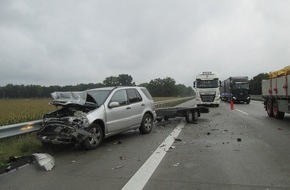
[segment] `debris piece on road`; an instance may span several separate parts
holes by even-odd
[[[38,165],[43,168],[47,171],[52,170],[52,169],[55,165],[55,161],[53,157],[50,155],[46,153],[37,153],[33,154],[33,155]]]
[[[183,141],[181,139],[177,138],[175,138],[175,142],[179,141]]]
[[[120,166],[122,165],[118,166],[115,167],[111,169],[113,170],[123,168],[125,166]]]
[[[207,135],[210,135],[212,133],[208,132],[207,131]]]
[[[118,144],[122,144],[122,141],[120,139],[119,141],[114,143],[114,145]]]
[[[237,138],[237,141],[240,142],[243,140],[241,138]]]
[[[159,147],[161,148],[165,146],[167,145],[164,144]]]
[[[173,149],[177,146],[172,146],[168,149]]]
[[[177,163],[172,166],[177,167],[179,166],[179,163]]]
[[[126,160],[125,156],[120,156],[120,160]]]
[[[9,159],[9,163],[5,166],[0,168],[0,174],[6,173],[15,170],[17,170],[22,167],[29,164],[35,163],[46,170],[47,171],[51,170],[54,167],[55,163],[54,158],[48,154],[44,153],[35,153],[35,154],[28,156],[24,156],[20,157],[16,156],[11,156]]]
[[[282,128],[278,128],[278,130],[284,130]]]

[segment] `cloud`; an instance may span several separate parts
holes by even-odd
[[[267,72],[281,68],[289,64],[290,21],[290,2],[284,1],[273,1],[247,0],[233,1],[229,0],[213,1],[208,0],[200,1],[175,1],[171,0],[145,1],[140,2],[131,0],[117,1],[110,0],[106,1],[56,1],[2,0],[0,4],[0,66],[0,87],[10,83],[19,84],[61,85],[102,82],[107,76],[117,76],[121,74],[129,74],[137,84],[149,81],[156,78],[172,77],[179,83],[191,86],[196,75],[203,71],[215,71],[224,79],[233,75],[245,75],[252,77],[262,72]]]

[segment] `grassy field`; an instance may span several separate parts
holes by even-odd
[[[43,114],[55,110],[55,108],[53,105],[49,105],[49,102],[52,100],[48,98],[46,99],[0,99],[0,126],[5,125],[23,122],[41,119]]]
[[[50,99],[16,99],[12,100],[8,99],[2,100],[0,102],[0,128],[2,124],[3,125],[11,124],[41,119],[42,115],[51,111],[55,110],[55,106],[49,105]],[[35,137],[35,133],[31,133],[33,134],[28,134],[4,139],[0,139],[0,167],[6,165],[10,156],[23,156],[30,155],[37,152],[48,152],[49,150],[44,149],[41,144]],[[177,97],[155,97],[153,101],[159,101],[172,99]],[[182,100],[165,105],[168,106],[174,106],[183,102]]]

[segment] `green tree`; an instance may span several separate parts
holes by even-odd
[[[265,73],[261,73],[257,75],[258,76],[252,77],[254,78],[250,80],[250,94],[255,95],[261,95],[262,91],[262,80],[267,79],[269,79],[269,74]]]
[[[103,85],[106,86],[119,86],[119,81],[118,77],[112,76],[108,77],[107,76],[103,82]]]
[[[166,97],[175,96],[176,92],[175,84],[175,80],[169,77],[162,79],[158,78],[150,81],[150,82],[148,85],[148,89],[152,95],[153,96],[158,97],[162,97],[162,96]]]
[[[134,84],[133,79],[130,75],[126,74],[120,74],[118,77],[120,87],[121,86],[135,86],[135,82]]]

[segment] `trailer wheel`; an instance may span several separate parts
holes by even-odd
[[[283,119],[285,114],[284,112],[280,112],[278,109],[278,105],[276,100],[274,100],[273,103],[273,116],[277,119]]]
[[[197,110],[194,110],[193,113],[193,122],[197,121],[199,116],[199,114]]]
[[[186,112],[186,122],[188,123],[192,123],[193,119],[193,111],[189,110]]]
[[[266,110],[269,117],[273,117],[274,116],[273,111],[272,103],[271,99],[267,99]]]
[[[186,115],[186,119],[187,123],[195,123],[193,122],[197,121],[198,117],[198,112],[195,110],[190,110],[188,111],[187,111]]]

